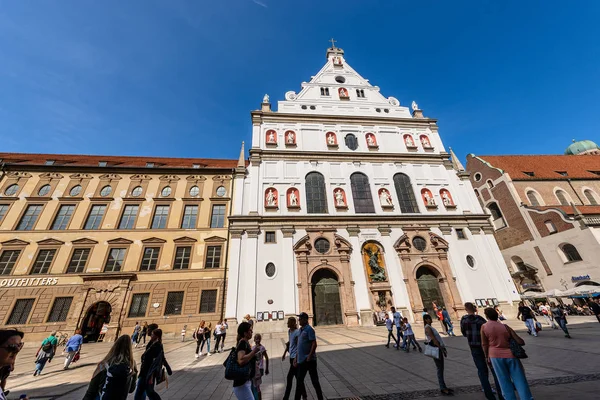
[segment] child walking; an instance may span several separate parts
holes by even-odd
[[[392,337],[395,343],[396,341],[396,348],[399,349],[398,345],[398,341],[396,337],[394,336],[393,331],[393,320],[389,318],[389,316],[386,312],[385,318],[385,322],[388,333],[387,343],[384,347],[389,348],[390,340]]]
[[[404,336],[406,341],[405,352],[409,353],[409,348],[412,342],[413,350],[415,350],[418,348],[419,352],[422,352],[422,349],[419,344],[415,339],[415,336],[410,323],[409,323],[407,318],[405,317],[403,320],[403,326]]]
[[[253,392],[257,400],[262,400],[260,386],[262,382],[262,376],[266,374],[267,376],[269,373],[269,360],[266,348],[261,344],[262,336],[257,333],[254,337],[255,345],[252,350],[258,349],[256,353],[256,362],[255,375],[252,380]]]

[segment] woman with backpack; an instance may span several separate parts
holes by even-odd
[[[197,346],[195,352],[195,358],[197,359],[201,355],[200,350],[203,345],[204,339],[204,328],[205,322],[206,321],[202,320],[199,325],[197,329],[194,330],[193,335],[193,339],[195,339],[197,343]]]
[[[132,393],[135,389],[137,370],[133,355],[132,340],[129,335],[121,335],[115,342],[103,360],[99,363],[94,372],[91,381],[85,394],[83,400],[126,400],[129,393]]]
[[[46,363],[51,361],[55,354],[58,343],[56,336],[56,331],[53,331],[42,343],[36,354],[36,361],[35,359],[36,368],[32,376],[40,375]]]
[[[147,396],[151,400],[160,400],[161,398],[155,391],[154,387],[156,383],[161,383],[166,379],[165,372],[172,376],[172,371],[165,357],[162,342],[162,329],[156,329],[151,331],[151,339],[141,359],[141,364],[137,388],[135,393],[134,400],[145,400]]]

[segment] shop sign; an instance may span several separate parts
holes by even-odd
[[[4,279],[0,281],[0,287],[4,288],[7,287],[20,287],[43,286],[53,286],[58,284],[58,278],[18,278],[16,279]]]
[[[577,282],[582,281],[591,280],[591,278],[589,274],[588,275],[574,276],[572,276],[571,281],[573,282]]]

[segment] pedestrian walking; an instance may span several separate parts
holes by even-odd
[[[391,310],[393,318],[394,324],[396,327],[396,332],[397,344],[394,346],[398,348],[400,347],[400,340],[404,338],[403,337],[401,326],[401,322],[403,317],[401,313],[398,310],[397,312],[395,307],[391,307]]]
[[[138,321],[136,321],[131,339],[132,339],[132,343],[136,343],[138,342],[138,338],[141,330],[141,327]]]
[[[45,366],[47,362],[50,363],[56,353],[56,349],[58,344],[58,340],[56,337],[56,331],[53,331],[47,338],[43,340],[36,354],[36,362],[35,360],[36,368],[32,376],[40,375]]]
[[[530,307],[526,306],[522,300],[519,304],[518,310],[517,319],[521,318],[524,322],[528,330],[528,333],[536,337],[538,336],[535,324],[537,320],[533,312]]]
[[[214,350],[215,348],[215,353],[219,353],[220,343],[222,339],[223,332],[222,331],[223,322],[219,321],[216,325],[214,331],[215,343]]]
[[[550,312],[553,318],[558,324],[565,334],[566,339],[567,338],[571,338],[571,337],[567,328],[567,324],[566,313],[561,309],[553,302],[551,302],[550,305]]]
[[[262,382],[262,376],[269,374],[269,361],[267,351],[265,347],[261,344],[262,336],[257,333],[254,337],[255,346],[253,348],[258,348],[258,351],[256,353],[256,361],[255,374],[252,382],[254,395],[258,400],[262,400],[261,390],[260,386]]]
[[[98,337],[97,342],[100,342],[104,341],[105,336],[108,331],[109,327],[110,328],[108,324],[104,322],[101,328],[100,333]]]
[[[148,330],[148,325],[146,321],[143,322],[145,323],[143,323],[140,335],[138,335],[137,340],[135,345],[136,349],[138,345],[143,338],[143,343],[145,346],[146,342],[146,338]]]
[[[448,334],[448,335],[452,336],[456,336],[453,331],[453,325],[451,321],[450,315],[445,307],[442,308],[443,323]]]
[[[297,382],[295,396],[295,400],[301,400],[302,393],[306,393],[304,381],[307,373],[310,375],[311,381],[315,390],[318,400],[323,400],[322,390],[319,381],[317,368],[316,347],[317,349],[316,335],[314,330],[308,323],[308,314],[303,312],[298,315],[299,322],[301,327],[298,339],[297,357],[295,361],[295,365],[297,369]]]
[[[244,318],[245,320],[245,322],[249,323],[253,328],[254,322],[249,314],[246,314]]]
[[[287,352],[289,352],[290,358],[290,368],[289,368],[286,380],[286,387],[283,400],[289,400],[293,383],[293,379],[297,376],[297,369],[294,363],[297,356],[297,348],[298,338],[300,334],[300,331],[297,326],[296,318],[292,317],[288,317],[288,340],[281,360],[284,361]],[[306,391],[304,386],[304,391],[301,395],[302,399],[306,400],[307,396]],[[389,328],[391,331],[391,323]]]
[[[210,346],[211,340],[212,324],[209,322],[204,328],[204,340],[200,347],[200,355],[202,355],[202,352],[204,344],[208,345],[207,346],[207,351],[206,355],[211,357]]]
[[[398,350],[399,348],[399,343],[398,339],[394,336],[393,329],[394,324],[392,319],[390,319],[388,314],[386,314],[385,317],[385,324],[388,331],[387,345],[386,343],[385,347],[389,349],[390,339],[393,339],[395,343],[394,348],[395,346]]]
[[[202,355],[200,350],[202,345],[203,345],[204,339],[204,332],[205,322],[206,321],[202,320],[197,328],[194,332],[192,337],[196,340],[197,346],[195,352],[195,358],[199,358],[200,355]]]
[[[167,375],[172,375],[172,370],[165,357],[164,352],[164,348],[162,342],[162,330],[157,328],[150,330],[152,323],[149,327],[150,335],[150,340],[144,353],[141,358],[141,364],[139,376],[135,393],[134,400],[145,400],[147,398],[151,400],[160,400],[161,398],[156,392],[154,388],[155,384],[160,383],[167,377],[163,377],[163,367],[165,367]]]
[[[14,329],[0,329],[0,368],[3,370],[3,374],[1,378],[2,388],[0,391],[0,400],[6,400],[5,394],[9,391],[5,391],[5,387],[7,375],[13,367],[16,361],[17,356],[23,346],[23,341],[24,333]],[[27,396],[20,399],[23,400],[28,400]]]
[[[444,319],[441,308],[437,308],[435,312],[436,316],[442,327],[444,335],[448,335],[447,327],[445,323],[444,324]]]
[[[243,322],[238,325],[236,345],[237,360],[238,366],[243,366],[249,363],[256,363],[255,356],[258,351],[258,348],[252,349],[249,342],[252,338],[253,331],[251,323]],[[255,375],[251,373],[249,379],[233,379],[233,392],[238,400],[254,400],[254,396],[252,392],[251,383],[251,378]]]
[[[83,341],[83,338],[81,334],[81,330],[77,329],[74,335],[70,337],[66,344],[65,348],[66,356],[65,354],[64,370],[68,369],[71,363],[78,360]]]
[[[136,386],[137,369],[135,364],[132,345],[133,339],[128,335],[123,335],[117,339],[107,354],[98,364],[92,376],[90,383],[84,396],[83,400],[126,400],[129,393],[133,393]]]
[[[552,329],[558,329],[558,327],[554,321],[552,317],[552,315],[550,311],[550,307],[546,305],[546,303],[539,302],[538,305],[538,310],[540,314],[541,314],[548,325],[552,327]]]
[[[438,381],[442,395],[453,395],[454,391],[448,388],[444,379],[444,360],[447,356],[447,350],[443,341],[438,331],[430,325],[433,323],[430,315],[424,316],[425,334],[427,340],[427,344],[431,346],[439,348],[439,354],[438,358],[433,358],[436,366]]]
[[[599,323],[600,321],[600,304],[598,303],[600,299],[598,298],[594,299],[590,299],[588,303],[589,307],[593,313],[596,317]]]
[[[526,378],[524,369],[521,361],[514,356],[510,347],[510,340],[511,338],[520,345],[525,345],[524,340],[518,336],[514,330],[498,321],[498,313],[492,308],[486,308],[484,312],[488,320],[481,328],[481,333],[482,347],[486,357],[491,364],[497,376],[505,400],[517,400],[514,391],[516,387],[520,400],[532,400],[533,398]]]
[[[414,332],[411,325],[405,316],[403,319],[403,326],[402,326],[404,337],[404,344],[405,350],[408,354],[410,345],[412,344],[413,350],[417,350],[418,347],[419,352],[422,352],[422,349],[418,342],[415,339]]]
[[[187,329],[187,325],[184,325],[181,331],[181,342],[185,342],[185,338]]]
[[[467,338],[473,360],[477,369],[480,382],[487,400],[495,400],[496,398],[489,382],[489,376],[488,365],[482,345],[481,338],[481,328],[487,321],[482,317],[476,314],[476,308],[473,303],[468,302],[463,305],[467,314],[462,317],[460,323],[461,334]],[[490,366],[495,385],[499,395],[499,399],[502,400],[501,389],[498,379],[494,371]]]
[[[221,325],[221,336],[222,334],[220,341],[220,352],[222,353],[224,350],[224,345],[225,343],[228,326],[227,319],[224,319]]]

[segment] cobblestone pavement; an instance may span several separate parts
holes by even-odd
[[[366,328],[332,328],[316,328],[319,346],[317,351],[321,384],[326,398],[401,399],[424,399],[438,397],[436,371],[433,361],[417,352],[406,353],[382,346],[388,334],[384,327]],[[560,398],[595,399],[600,388],[600,376],[598,372],[600,324],[592,317],[570,317],[569,325],[573,339],[564,338],[561,331],[544,329],[537,339],[524,334],[529,358],[523,361],[533,392],[537,399]],[[81,400],[96,364],[107,353],[110,343],[84,344],[80,361],[67,371],[62,370],[63,357],[58,357],[46,367],[41,376],[33,378],[35,346],[27,342],[17,361],[16,369],[9,379],[7,387],[11,392],[8,399],[17,399],[20,394],[27,394],[33,399]],[[231,382],[223,379],[225,354],[216,354],[194,359],[195,342],[165,341],[167,357],[174,371],[167,388],[161,386],[159,392],[163,399],[233,399]],[[484,399],[478,383],[476,368],[472,362],[465,337],[444,338],[450,352],[446,364],[446,383],[456,390],[456,399]],[[263,400],[282,399],[285,388],[285,378],[289,365],[288,360],[280,361],[287,335],[283,333],[263,334],[263,342],[271,359],[270,375],[263,377]],[[509,320],[510,325],[523,332],[522,322]],[[423,328],[415,326],[414,330],[422,342]],[[309,398],[315,398],[313,389],[307,378]],[[139,348],[135,350],[138,361],[143,349]],[[233,345],[233,338],[228,337],[226,345]]]

